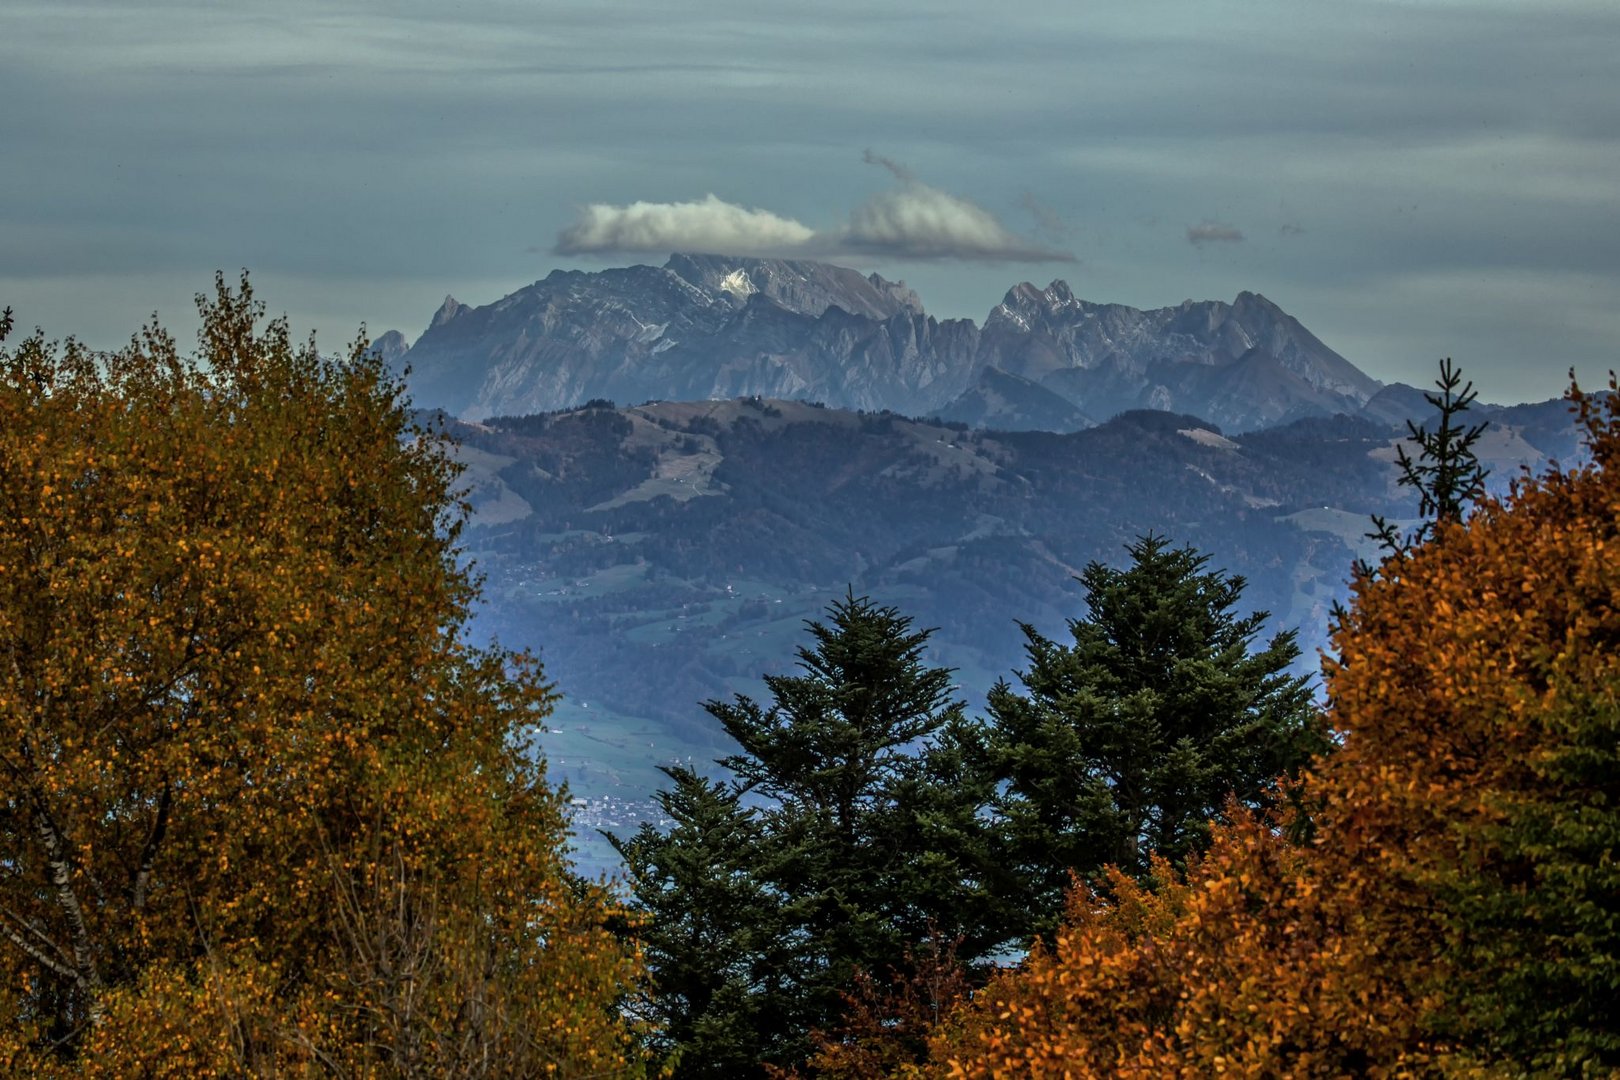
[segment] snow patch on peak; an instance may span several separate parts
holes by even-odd
[[[1031,327],[1028,319],[1008,302],[1005,301],[992,310],[987,323],[993,323],[1003,321],[1010,322],[1024,332],[1028,332]]]
[[[745,299],[759,290],[743,269],[737,269],[724,277],[717,285],[720,290],[731,294],[740,299]]]

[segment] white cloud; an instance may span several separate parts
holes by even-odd
[[[956,260],[986,262],[1074,262],[1073,255],[1038,245],[1009,231],[992,213],[968,200],[912,180],[895,189],[875,195],[851,214],[847,229],[839,236],[839,247],[856,252],[912,260]]]
[[[572,255],[602,253],[691,251],[749,255],[774,254],[804,246],[815,234],[810,228],[792,219],[726,202],[711,193],[701,201],[665,203],[638,201],[625,206],[592,203],[582,209],[576,222],[560,233],[554,249],[557,254]]]
[[[575,222],[560,232],[553,249],[559,255],[692,251],[722,254],[827,257],[854,255],[907,261],[1012,262],[1074,262],[1072,254],[1043,246],[1009,231],[991,212],[969,200],[924,184],[904,165],[866,150],[864,161],[885,168],[897,180],[896,188],[877,194],[855,209],[842,227],[817,231],[791,218],[728,202],[712,194],[696,202],[635,202],[627,205],[589,204],[581,210]]]

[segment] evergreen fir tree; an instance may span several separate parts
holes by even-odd
[[[1419,498],[1419,523],[1408,533],[1382,515],[1372,514],[1373,530],[1363,535],[1377,542],[1383,554],[1377,566],[1359,558],[1352,564],[1352,578],[1360,580],[1399,572],[1399,567],[1417,548],[1435,539],[1442,526],[1462,523],[1467,509],[1483,497],[1489,471],[1481,465],[1473,448],[1488,426],[1486,420],[1469,426],[1459,420],[1477,398],[1472,382],[1465,382],[1449,357],[1440,361],[1440,374],[1435,384],[1438,393],[1424,393],[1425,401],[1439,413],[1435,431],[1407,420],[1408,441],[1419,449],[1415,459],[1401,443],[1396,446],[1399,485],[1416,490]],[[1330,626],[1341,626],[1348,611],[1337,599],[1330,608]]]
[[[647,827],[623,845],[639,905],[652,917],[647,954],[660,996],[680,995],[653,1008],[668,1021],[677,1076],[749,1075],[743,1063],[794,1067],[811,1052],[811,1030],[836,1023],[858,970],[886,978],[912,946],[937,933],[983,941],[986,903],[975,887],[977,812],[986,794],[955,748],[963,742],[963,704],[952,698],[951,672],[923,662],[930,630],[915,630],[898,610],[850,595],[829,607],[827,621],[808,624],[812,645],[799,649],[800,673],[766,676],[769,705],[742,695],[705,704],[740,748],[719,762],[734,779],[722,784],[671,771],[678,788],[663,799],[677,827],[663,836]],[[705,895],[701,882],[720,883],[718,896]]]
[[[1409,440],[1417,445],[1419,453],[1414,459],[1400,443],[1395,446],[1401,485],[1418,491],[1420,524],[1408,535],[1402,535],[1399,527],[1380,515],[1373,515],[1374,530],[1366,537],[1377,540],[1389,559],[1402,559],[1418,546],[1432,539],[1441,525],[1461,522],[1466,509],[1483,495],[1488,471],[1481,466],[1473,448],[1489,423],[1461,424],[1459,418],[1478,397],[1471,382],[1465,383],[1449,357],[1440,361],[1440,376],[1435,383],[1439,394],[1425,393],[1425,400],[1439,413],[1436,430],[1407,421]],[[1370,574],[1374,568],[1358,563],[1357,573]]]
[[[1268,613],[1236,614],[1245,579],[1207,569],[1210,557],[1150,535],[1127,547],[1133,564],[1123,571],[1092,562],[1082,574],[1089,614],[1069,624],[1073,645],[1055,643],[1025,624],[1029,668],[1021,674],[1022,693],[1003,681],[989,694],[989,725],[979,752],[986,775],[998,785],[994,801],[1001,880],[993,886],[1007,904],[1008,938],[1025,942],[1055,926],[1072,873],[1090,879],[1109,864],[1142,879],[1156,851],[1178,868],[1207,842],[1209,821],[1220,817],[1228,798],[1253,807],[1275,798],[1274,782],[1328,746],[1324,722],[1312,700],[1308,678],[1288,673],[1299,654],[1293,631],[1278,634],[1258,650],[1253,648]]]
[[[629,840],[608,837],[622,857],[635,888],[641,919],[639,934],[653,982],[634,1010],[656,1030],[654,1050],[669,1060],[677,1053],[680,1076],[722,1078],[749,1074],[761,1060],[761,1052],[782,1037],[783,975],[788,963],[780,939],[779,906],[755,866],[764,839],[758,814],[740,803],[738,788],[706,779],[687,766],[663,769],[675,786],[658,794],[661,810],[674,824],[666,833],[646,823]]]

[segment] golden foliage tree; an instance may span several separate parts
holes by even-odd
[[[398,386],[360,340],[340,362],[291,341],[284,319],[266,322],[246,280],[198,299],[203,323],[195,362],[156,324],[111,356],[47,344],[37,333],[0,355],[0,1060],[17,1072],[104,1075],[593,1075],[633,1071],[616,1003],[640,975],[608,929],[615,905],[566,871],[564,811],[525,740],[549,706],[549,691],[527,658],[470,647],[461,634],[476,585],[457,564],[456,470],[437,440],[414,427]]]
[[[1620,1062],[1620,862],[1620,470],[1620,396],[1570,393],[1588,436],[1589,465],[1520,482],[1503,502],[1486,501],[1468,522],[1448,521],[1378,574],[1359,577],[1326,666],[1331,716],[1344,745],[1303,780],[1302,805],[1311,807],[1314,840],[1294,847],[1275,823],[1243,818],[1217,828],[1210,851],[1178,879],[1161,863],[1155,888],[1115,877],[1109,901],[1077,891],[1056,939],[987,988],[933,1039],[930,1073],[957,1076],[1610,1076]]]

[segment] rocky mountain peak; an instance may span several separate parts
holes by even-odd
[[[895,300],[904,312],[920,315],[926,314],[920,295],[906,285],[904,280],[890,282],[874,272],[867,277],[868,282],[873,288]]]
[[[1266,330],[1282,326],[1291,332],[1297,329],[1303,333],[1303,327],[1276,304],[1264,296],[1255,292],[1243,291],[1238,294],[1231,305],[1219,305],[1224,309],[1223,314],[1251,331]]]
[[[902,283],[889,282],[875,274],[864,276],[850,268],[805,260],[791,260],[676,252],[666,263],[663,269],[738,306],[757,292],[794,312],[818,317],[834,305],[852,314],[883,320],[902,313],[923,314],[921,300]]]
[[[447,294],[444,301],[435,313],[429,325],[430,330],[443,326],[470,309],[467,305],[462,304],[452,296]]]
[[[1044,293],[1039,287],[1030,282],[1025,281],[1013,286],[1004,296],[1001,306],[1013,311],[1033,308],[1042,304],[1045,298]]]
[[[561,271],[476,310],[448,297],[409,354],[416,400],[469,418],[559,409],[587,400],[707,400],[754,395],[822,401],[830,405],[921,414],[942,410],[970,423],[1072,427],[1145,406],[1194,414],[1238,432],[1301,416],[1357,411],[1380,387],[1266,297],[1245,291],[1231,301],[1194,301],[1150,310],[1083,300],[1061,279],[1042,287],[1026,281],[1011,288],[980,329],[969,320],[936,323],[905,283],[813,261],[676,252],[663,267],[640,265],[589,272]]]
[[[392,366],[408,351],[409,345],[403,334],[397,330],[389,330],[375,338],[368,344],[367,351],[377,354],[385,364]]]
[[[987,325],[1000,319],[1006,319],[1027,326],[1031,320],[1055,316],[1064,309],[1079,306],[1086,306],[1084,301],[1078,301],[1067,282],[1054,279],[1044,290],[1031,282],[1021,282],[1006,293],[1001,304],[991,312]]]

